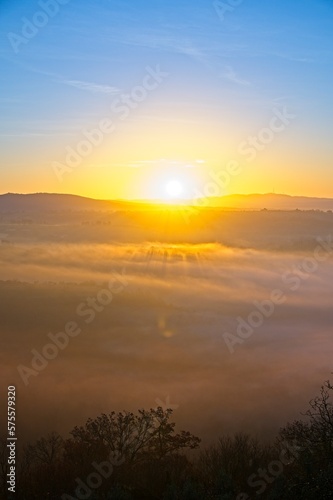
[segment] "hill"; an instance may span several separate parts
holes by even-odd
[[[46,212],[55,211],[59,212],[70,211],[106,211],[130,209],[135,210],[153,208],[156,206],[154,203],[143,200],[132,201],[118,200],[99,200],[68,194],[52,194],[46,193],[24,194],[19,194],[7,193],[0,196],[0,212]],[[198,207],[216,207],[228,209],[247,210],[259,210],[263,209],[274,210],[323,210],[321,211],[333,210],[333,199],[327,198],[302,197],[277,194],[252,194],[248,195],[229,195],[217,198],[207,198],[188,203]]]

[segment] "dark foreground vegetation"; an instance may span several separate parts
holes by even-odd
[[[320,395],[310,402],[309,408],[301,420],[288,424],[281,429],[274,443],[266,444],[245,434],[221,437],[214,445],[193,455],[189,450],[199,448],[200,439],[185,431],[177,433],[171,420],[172,410],[155,409],[139,411],[137,415],[128,412],[103,414],[95,419],[89,419],[84,427],[76,427],[72,430],[70,440],[53,433],[24,448],[18,464],[16,492],[12,497],[7,491],[7,453],[5,439],[1,445],[0,463],[2,498],[16,498],[20,500],[68,500],[73,499],[108,500],[197,500],[210,499],[229,500],[233,499],[242,500],[255,498],[288,500],[333,499],[333,405],[331,399],[333,387],[328,381],[322,386]]]

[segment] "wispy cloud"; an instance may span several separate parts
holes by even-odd
[[[72,86],[76,88],[94,93],[115,94],[121,91],[119,88],[112,86],[94,83],[95,82],[87,82],[79,80],[64,80],[63,83],[67,85]]]
[[[293,55],[289,53],[283,53],[279,52],[278,54],[277,52],[273,54],[277,57],[289,60],[289,61],[305,63],[311,63],[315,62],[316,59],[313,57],[309,57]]]
[[[161,159],[143,160],[139,160],[125,165],[133,168],[137,168],[149,166],[154,165],[152,166],[163,168],[167,168],[174,167],[186,169],[189,168],[195,168],[199,164],[205,164],[207,161],[200,159],[190,160],[187,162],[163,158]]]
[[[178,31],[175,36],[174,30],[167,26],[165,26],[158,29],[151,29],[144,33],[135,29],[127,29],[126,34],[122,31],[113,30],[112,34],[108,33],[107,38],[110,42],[137,47],[147,48],[152,50],[163,51],[174,53],[181,54],[202,62],[206,59],[206,50],[193,41],[193,38],[185,35],[180,35]]]
[[[226,79],[230,81],[239,85],[248,86],[250,85],[250,82],[246,80],[239,77],[238,76],[231,66],[226,66],[225,71],[221,76]]]

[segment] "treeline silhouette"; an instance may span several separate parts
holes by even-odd
[[[64,439],[54,432],[26,446],[18,458],[16,495],[8,493],[7,443],[4,438],[1,443],[0,464],[2,495],[3,499],[34,500],[68,500],[73,499],[108,500],[200,500],[208,499],[229,500],[246,500],[256,498],[272,500],[321,500],[333,499],[333,407],[331,399],[333,387],[327,380],[322,387],[319,396],[310,401],[309,408],[302,418],[281,428],[275,441],[271,444],[263,443],[258,439],[242,433],[222,437],[213,445],[192,455],[189,450],[199,448],[200,439],[187,431],[176,432],[175,423],[171,421],[172,410],[155,409],[139,410],[137,414],[126,412],[103,414],[94,419],[89,419],[84,426],[73,428],[70,439]]]

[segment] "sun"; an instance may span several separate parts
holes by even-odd
[[[184,190],[183,187],[182,183],[178,180],[172,179],[166,183],[165,188],[166,194],[171,198],[176,198],[180,197]]]

